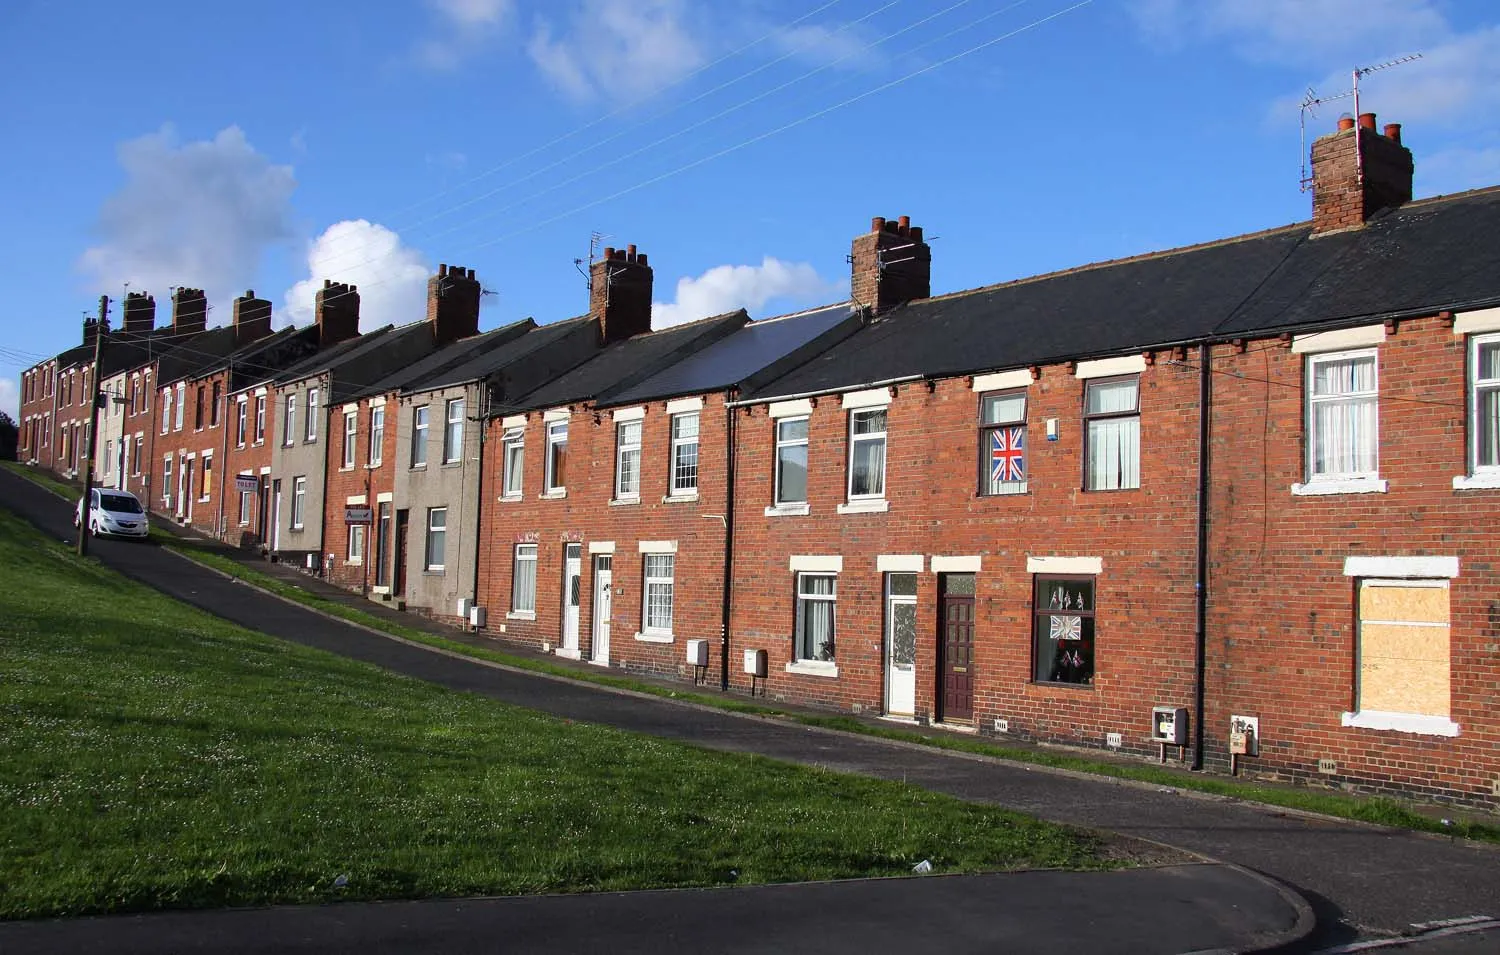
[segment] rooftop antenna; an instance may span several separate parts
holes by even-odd
[[[1355,68],[1351,73],[1351,89],[1339,93],[1320,97],[1312,87],[1308,88],[1301,102],[1301,146],[1302,160],[1300,186],[1302,191],[1307,191],[1312,186],[1312,177],[1308,168],[1308,152],[1306,142],[1306,120],[1309,112],[1316,116],[1315,108],[1322,104],[1353,97],[1353,114],[1356,125],[1356,173],[1358,182],[1363,185],[1363,161],[1361,137],[1357,133],[1360,112],[1359,97],[1359,84],[1362,76],[1421,59],[1424,54],[1414,53],[1372,66]]]
[[[587,259],[574,258],[575,268],[585,277],[587,289],[592,293],[592,273],[589,267],[598,255],[604,240],[612,235],[595,230],[590,233],[589,253]]]

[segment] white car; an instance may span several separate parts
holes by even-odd
[[[132,492],[109,489],[94,489],[91,493],[91,499],[88,515],[88,531],[95,536],[104,535],[144,538],[150,533],[147,515],[138,498]],[[74,527],[80,526],[83,519],[83,503],[81,499],[75,513]]]

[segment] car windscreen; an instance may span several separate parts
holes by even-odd
[[[113,512],[135,514],[142,513],[142,509],[136,498],[130,496],[106,494],[101,496],[101,505],[102,509]]]

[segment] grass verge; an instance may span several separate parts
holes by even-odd
[[[723,753],[558,719],[459,693],[243,630],[81,559],[0,509],[0,694],[0,798],[8,808],[0,825],[0,917],[16,918],[183,907],[693,886],[900,874],[922,859],[947,872],[1040,867],[1091,868],[1118,864],[1096,835],[897,784]]]
[[[321,596],[257,570],[224,554],[217,546],[184,539],[153,529],[153,537],[185,556],[284,597],[359,624],[409,640],[517,668],[735,711],[789,720],[808,725],[1030,764],[1177,788],[1409,830],[1500,843],[1500,825],[1453,818],[1449,824],[1391,798],[1353,796],[1301,787],[1263,785],[1224,777],[1193,774],[1145,764],[1123,764],[1064,753],[1010,746],[969,737],[931,736],[836,715],[818,715],[789,711],[740,699],[667,688],[653,683],[560,666],[541,660],[475,646],[402,625]],[[18,468],[23,475],[45,485],[58,484],[39,472]],[[64,497],[74,493],[62,485]]]

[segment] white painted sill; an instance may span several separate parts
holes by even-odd
[[[796,504],[789,504],[775,505],[766,507],[764,513],[766,517],[793,516],[806,516],[810,514],[810,505],[806,503],[798,503]]]
[[[524,495],[520,494],[508,494],[497,497],[497,501],[501,503],[512,503],[524,501]]]
[[[362,558],[349,558],[346,562],[347,565],[352,566],[362,566],[364,562]]]
[[[1459,737],[1461,729],[1460,725],[1445,717],[1376,711],[1346,712],[1342,714],[1341,723],[1344,727],[1349,727],[1402,732],[1420,735],[1444,737]]]
[[[537,618],[535,612],[524,612],[508,611],[505,615],[505,619],[512,620],[533,621]]]
[[[1291,493],[1296,496],[1346,495],[1352,494],[1383,493],[1388,492],[1388,482],[1382,479],[1366,478],[1346,478],[1348,479],[1317,480],[1291,485]]]
[[[838,678],[838,669],[836,663],[819,661],[811,661],[803,660],[790,662],[785,665],[785,672],[795,674],[814,676],[828,678]]]
[[[1488,489],[1500,489],[1500,471],[1486,471],[1476,473],[1472,475],[1459,476],[1453,477],[1452,486],[1454,490]]]
[[[663,504],[698,502],[699,496],[697,492],[673,494],[666,495],[662,499]]]
[[[543,500],[558,500],[567,498],[567,489],[560,489],[558,490],[547,491],[538,495],[538,499]]]
[[[611,507],[616,507],[638,505],[641,503],[640,498],[637,494],[636,496],[628,496],[611,499],[607,504]]]
[[[641,642],[664,644],[669,644],[674,641],[674,637],[670,634],[654,634],[638,632],[634,634],[634,639]]]
[[[871,513],[883,513],[889,510],[889,500],[883,499],[857,500],[839,504],[836,508],[836,512],[841,515]]]
[[[391,593],[391,589],[386,586],[377,585],[372,588],[372,593],[379,595],[388,595]]]

